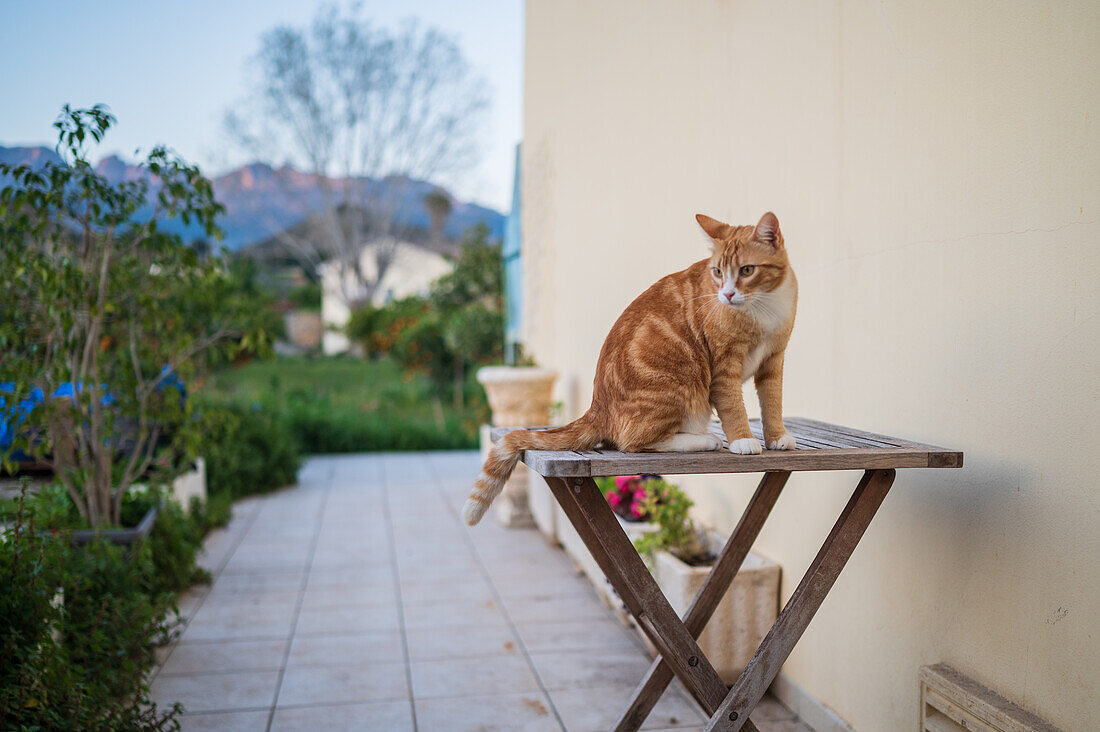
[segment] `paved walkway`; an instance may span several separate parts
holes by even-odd
[[[606,730],[650,662],[638,640],[615,620],[566,557],[535,531],[499,528],[492,515],[470,530],[460,522],[458,510],[479,467],[476,452],[359,455],[310,459],[301,472],[298,487],[237,503],[232,524],[208,537],[204,562],[214,575],[213,586],[184,598],[180,609],[191,619],[178,644],[162,653],[163,664],[153,682],[153,697],[160,703],[182,702],[184,730],[525,730]],[[662,698],[645,729],[700,729],[704,718],[681,691],[673,687]],[[762,731],[812,732],[783,707],[769,699],[752,716]]]

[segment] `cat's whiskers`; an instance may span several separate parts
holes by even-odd
[[[706,315],[703,322],[703,329],[708,325],[710,320],[716,312],[720,312],[723,306],[716,299],[712,302],[711,306]]]

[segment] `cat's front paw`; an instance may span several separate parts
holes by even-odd
[[[763,449],[760,441],[753,437],[743,438],[730,441],[728,450],[734,454],[761,454]]]
[[[722,450],[723,446],[723,439],[719,436],[715,434],[709,434],[707,435],[711,440],[704,449],[710,451]]]
[[[797,448],[795,439],[786,433],[777,440],[768,442],[766,447],[770,450],[793,450]]]

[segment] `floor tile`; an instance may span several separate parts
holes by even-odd
[[[210,590],[210,596],[239,593],[261,593],[281,591],[297,591],[301,588],[305,575],[302,571],[272,573],[228,575],[224,573],[218,576]]]
[[[497,592],[505,601],[528,599],[546,599],[567,596],[572,597],[591,598],[595,596],[595,592],[586,577],[575,570],[569,569],[548,577],[540,576],[531,576],[504,578],[492,575],[493,584]]]
[[[296,666],[288,668],[285,672],[277,703],[279,707],[302,705],[334,704],[407,699],[409,695],[405,665],[400,663],[368,663],[356,665],[329,667]]]
[[[545,695],[539,691],[519,694],[475,696],[447,699],[416,699],[417,726],[425,730],[447,730],[451,732],[558,732],[562,730]]]
[[[307,589],[322,587],[354,585],[367,585],[371,586],[386,585],[392,586],[394,581],[394,573],[389,565],[361,565],[360,566],[333,568],[315,568],[310,571],[307,585]]]
[[[545,622],[525,623],[517,621],[517,628],[528,652],[572,651],[597,649],[638,649],[632,634],[617,621],[606,618],[599,619],[574,620],[559,622]]]
[[[476,625],[466,626],[448,626],[407,629],[406,636],[410,657],[413,660],[421,660],[468,657],[481,655],[508,654],[518,653],[519,649],[513,633],[502,619],[499,623],[484,622]]]
[[[160,673],[164,675],[236,671],[254,671],[277,670],[281,668],[288,643],[284,640],[272,641],[239,641],[203,643],[181,642],[176,645],[169,656]]]
[[[325,730],[369,730],[373,732],[414,732],[411,704],[407,701],[394,701],[328,706],[312,706],[276,709],[271,728],[272,732],[317,732]]]
[[[270,710],[240,712],[195,714],[180,716],[181,732],[266,732]]]
[[[397,608],[393,605],[378,605],[374,606],[349,606],[303,607],[299,615],[295,631],[296,635],[325,635],[359,633],[371,631],[382,631],[397,630],[400,626]]]
[[[154,699],[166,703],[178,700],[194,708],[181,719],[183,729],[265,729],[274,704],[271,729],[315,731],[333,729],[413,730],[414,708],[419,730],[562,730],[606,729],[651,663],[634,636],[619,624],[567,556],[534,529],[505,529],[492,520],[470,529],[460,519],[461,506],[481,463],[475,452],[439,452],[320,456],[303,465],[298,486],[237,502],[231,524],[208,535],[203,560],[216,574],[213,585],[188,594],[180,606],[193,618],[178,644],[157,654],[164,664],[154,682]],[[674,684],[648,721],[645,729],[702,729],[703,718],[683,690]],[[752,715],[762,732],[812,732],[782,706],[767,698]]]
[[[302,596],[302,608],[311,610],[344,606],[361,606],[396,605],[396,590],[392,581],[367,585],[357,584],[321,586],[310,586]]]
[[[773,697],[768,696],[761,700],[750,716],[753,721],[769,722],[798,720],[797,715]]]
[[[530,658],[548,690],[585,688],[590,687],[621,685],[633,687],[643,678],[651,662],[641,651],[609,650],[604,652],[577,651],[548,653],[531,653]]]
[[[488,692],[505,693],[539,691],[539,686],[526,660],[520,656],[499,655],[486,657],[412,662],[411,666],[414,696],[417,700],[436,697],[483,695]]]
[[[550,696],[567,729],[571,732],[602,732],[612,727],[636,688],[632,685],[596,685],[583,688],[550,691]],[[703,724],[707,721],[694,705],[678,693],[670,690],[663,695],[643,725],[643,729],[662,728],[691,727]]]
[[[361,665],[371,663],[404,662],[404,649],[399,631],[383,631],[353,635],[340,635],[311,637],[298,635],[293,639],[286,667]]]
[[[219,607],[213,606],[207,607],[204,602],[183,633],[182,639],[187,641],[284,639],[289,637],[294,615],[294,607],[275,607],[255,608],[229,606]]]
[[[529,623],[571,620],[606,619],[610,613],[605,605],[594,594],[589,597],[558,597],[510,600],[505,602],[505,607],[509,616],[517,623]]]
[[[480,600],[452,599],[429,605],[411,605],[404,608],[405,625],[407,629],[455,626],[467,626],[482,623],[496,624],[498,620],[504,619],[500,605],[494,599]]]
[[[190,675],[186,676],[158,676],[151,686],[151,697],[159,704],[181,703],[187,712],[214,711],[226,711],[265,708],[270,708],[273,702],[278,676],[276,671],[258,672]]]
[[[401,586],[402,602],[406,605],[432,605],[451,602],[456,600],[482,602],[495,602],[496,597],[491,587],[479,577],[453,582],[403,582]]]
[[[261,592],[237,593],[220,593],[207,595],[201,604],[205,614],[236,611],[245,612],[264,612],[272,608],[291,611],[298,603],[301,594],[298,589]]]

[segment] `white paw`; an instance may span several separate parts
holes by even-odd
[[[709,445],[703,448],[705,450],[722,450],[723,442],[722,438],[714,434],[707,435],[710,439]]]
[[[772,441],[767,444],[767,448],[770,450],[793,450],[797,447],[795,439],[786,433],[776,441]]]
[[[758,454],[762,453],[762,444],[755,438],[752,437],[748,438],[744,438],[731,441],[729,445],[729,452],[736,454]]]

